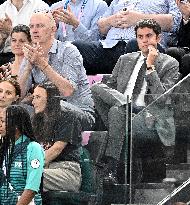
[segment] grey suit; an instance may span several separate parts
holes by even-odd
[[[124,95],[126,88],[137,61],[140,56],[140,52],[135,52],[133,53],[129,53],[120,57],[111,75],[106,84],[99,83],[95,85],[91,88],[95,103],[95,107],[101,116],[105,124],[108,128],[109,134],[108,144],[105,152],[106,156],[110,156],[118,160],[120,159],[120,155],[122,150],[123,143],[126,135],[126,105],[127,101]],[[173,58],[165,54],[159,53],[157,58],[155,64],[156,71],[146,75],[147,86],[146,89],[149,94],[153,94],[155,95],[150,95],[145,99],[146,105],[150,104],[162,94],[169,89],[175,84],[178,79],[179,75],[178,70],[178,62]],[[151,129],[146,126],[145,121],[140,119],[146,115],[142,114],[142,115],[138,115],[133,118],[134,134],[136,138],[136,135],[140,136],[140,138],[144,137],[149,140],[156,138],[160,138],[161,142],[166,146],[173,145],[175,140],[175,135],[173,130],[172,136],[163,136],[164,132],[160,131],[156,132],[154,130],[159,130],[159,125],[163,126],[163,122],[159,122]],[[175,129],[174,127],[174,123],[172,119],[172,114],[171,110],[167,106],[167,112],[166,116],[169,117],[169,126],[171,126],[171,130]],[[150,112],[154,115],[158,113],[158,108],[154,114],[155,106],[150,106]],[[168,99],[164,99],[164,103],[170,103]],[[161,113],[163,118],[165,114],[165,109]],[[141,129],[144,130],[143,134]]]

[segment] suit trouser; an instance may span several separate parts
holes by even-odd
[[[109,135],[106,149],[105,154],[107,156],[112,157],[117,160],[119,160],[124,144],[126,136],[126,105],[127,101],[123,94],[114,89],[109,88],[106,84],[95,84],[91,88],[96,108],[108,130]],[[132,147],[135,151],[135,155],[138,157],[148,154],[147,151],[151,145],[151,142],[161,142],[154,126],[152,127],[148,127],[144,119],[144,114],[138,115],[133,119],[132,124],[132,130],[128,130],[131,135]]]
[[[106,156],[110,156],[116,159],[120,159],[120,155],[125,137],[126,135],[126,124],[125,126],[126,119],[125,121],[126,113],[125,115],[126,109],[125,110],[126,104],[126,98],[120,93],[116,90],[110,88],[104,84],[96,84],[91,87],[91,88],[95,105],[95,106],[103,121],[108,130],[109,135],[108,138],[105,154]]]

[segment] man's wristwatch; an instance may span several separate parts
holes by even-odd
[[[151,70],[154,71],[155,70],[155,66],[154,65],[150,65],[152,66],[147,67],[147,70]]]
[[[186,24],[190,21],[190,17],[187,18],[183,17],[183,21],[185,25]]]

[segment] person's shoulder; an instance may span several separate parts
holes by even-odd
[[[41,6],[49,8],[49,6],[45,1],[41,0],[31,0],[33,5],[37,7]]]
[[[98,4],[107,5],[106,1],[102,0],[94,0],[94,3]]]
[[[6,7],[9,3],[9,1],[5,1],[4,3],[0,4],[0,7],[1,9]]]
[[[50,7],[52,10],[63,6],[65,1],[60,1],[53,3]]]
[[[119,2],[119,0],[112,0],[110,4],[111,8],[113,6],[117,6]]]
[[[160,62],[161,61],[170,61],[174,63],[179,64],[177,60],[173,57],[167,54],[163,53],[159,53]]]
[[[33,141],[29,143],[28,146],[28,150],[37,150],[35,151],[39,150],[43,150],[41,146],[38,142],[34,141]]]
[[[120,56],[120,59],[123,60],[128,60],[138,58],[140,56],[140,52],[131,52],[133,53],[128,53]]]

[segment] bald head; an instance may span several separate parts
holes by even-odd
[[[43,43],[47,43],[53,40],[55,35],[56,29],[56,24],[54,19],[51,13],[50,12],[46,13],[40,12],[36,12],[38,13],[33,13],[32,17],[31,15],[30,23],[29,28],[30,26],[30,31],[32,39],[32,40],[35,44],[36,42]]]
[[[38,13],[33,13],[31,17],[30,22],[33,21],[31,20],[35,18],[36,20],[37,18],[44,22],[46,25],[47,26],[51,27],[52,28],[56,28],[56,23],[51,13],[52,12],[46,12],[48,13],[44,12],[36,12]]]

